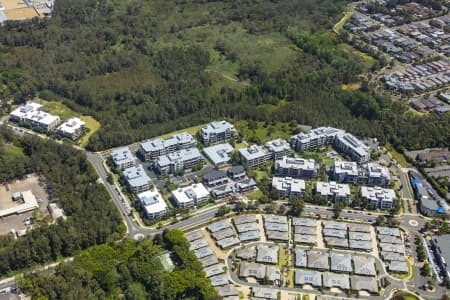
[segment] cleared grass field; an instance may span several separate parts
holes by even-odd
[[[342,43],[343,44],[339,44],[339,47],[355,57],[361,61],[366,69],[371,69],[373,66],[377,61],[376,59],[369,55],[365,53],[358,50],[352,46],[348,44]]]
[[[278,138],[289,140],[291,135],[290,130],[289,124],[280,122],[273,125],[270,124],[266,127],[264,127],[264,122],[256,122],[256,129],[249,129],[249,121],[239,121],[235,123],[237,129],[243,136],[246,141],[256,141],[260,144],[264,143],[271,140]]]
[[[72,110],[62,103],[54,101],[48,101],[41,99],[37,99],[44,107],[44,111],[45,111],[51,114],[58,115],[61,119],[63,121],[72,117],[77,117],[81,119],[86,122],[86,126],[89,130],[85,135],[81,137],[78,143],[81,147],[85,147],[88,143],[90,138],[96,131],[100,129],[101,125],[97,120],[90,116],[84,116],[77,113]]]
[[[390,144],[386,144],[385,147],[394,159],[403,167],[407,168],[412,166],[406,159],[404,155],[396,151]]]

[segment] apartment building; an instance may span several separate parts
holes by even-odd
[[[135,166],[125,169],[123,172],[123,178],[128,188],[131,193],[140,193],[150,189],[152,187],[150,178],[147,175],[144,170],[142,166],[138,165],[139,166]]]
[[[198,183],[186,187],[175,189],[177,190],[172,191],[172,196],[176,203],[177,207],[184,208],[193,207],[193,206],[202,204],[208,201],[210,194],[202,183]]]
[[[295,150],[303,152],[315,149],[324,146],[331,145],[338,151],[349,156],[354,160],[358,162],[366,162],[370,160],[370,155],[369,148],[354,136],[349,133],[347,133],[343,130],[330,127],[318,127],[320,128],[313,129],[308,133],[302,133],[292,136],[291,141],[292,146]]]
[[[358,162],[366,162],[370,160],[370,155],[369,148],[359,140],[350,133],[346,133],[342,134],[337,134],[334,144],[335,149],[349,156],[354,160]]]
[[[115,167],[121,170],[123,170],[131,167],[135,165],[135,161],[134,157],[129,149],[125,147],[126,148],[122,148],[114,150],[111,154],[111,160]]]
[[[363,166],[365,174],[366,174],[367,178],[367,182],[368,184],[384,186],[389,185],[391,178],[390,173],[388,168],[380,165],[376,163],[367,163],[367,164]]]
[[[146,191],[137,195],[140,202],[142,206],[145,216],[149,219],[155,219],[160,218],[166,215],[169,209],[166,203],[160,193],[156,189],[147,191]]]
[[[393,189],[386,189],[379,187],[372,187],[362,186],[360,192],[361,197],[368,200],[371,207],[383,209],[389,209],[394,208],[397,197]]]
[[[275,161],[275,171],[278,175],[299,178],[313,178],[317,177],[319,167],[316,163],[314,159],[306,159],[302,158],[288,157],[285,156],[281,159]]]
[[[75,140],[82,135],[86,127],[86,122],[78,118],[74,117],[70,118],[64,122],[57,128],[57,132],[60,136]]]
[[[59,116],[55,116],[50,114],[43,111],[43,107],[41,104],[34,102],[29,102],[24,105],[19,107],[11,112],[9,116],[10,121],[21,123],[25,123],[43,130],[48,132],[56,128],[60,121]]]
[[[306,189],[305,181],[300,179],[295,179],[291,177],[273,177],[272,182],[272,188],[273,188],[279,192],[279,194],[280,198],[297,197],[301,197],[304,193]]]
[[[178,151],[195,147],[197,144],[197,142],[193,136],[188,133],[184,132],[182,133],[173,135],[173,136],[167,139],[163,139],[159,138],[145,141],[139,144],[138,154],[142,160],[146,161],[150,161],[155,159],[160,156],[164,155]]]
[[[200,130],[199,134],[201,141],[205,144],[215,144],[228,141],[238,136],[238,134],[234,126],[230,123],[224,120],[220,121],[215,121],[210,123],[205,127]]]
[[[336,160],[334,164],[333,175],[333,179],[338,182],[341,183],[345,182],[346,183],[357,183],[359,182],[359,178],[360,176],[357,163],[355,162],[342,161]]]
[[[350,189],[348,184],[341,184],[333,181],[327,182],[322,182],[320,181],[316,183],[316,195],[317,193],[320,197],[336,202],[341,201],[348,200],[350,196]]]
[[[271,153],[271,157],[273,160],[277,160],[281,159],[285,156],[291,156],[293,153],[289,143],[286,140],[282,139],[276,139],[271,141],[270,141],[265,144],[265,148]]]
[[[264,147],[255,144],[253,145],[252,145],[247,148],[243,148],[239,149],[239,156],[240,154],[242,164],[248,168],[252,168],[267,163],[271,158],[271,153]]]
[[[323,146],[335,144],[334,143],[337,135],[345,133],[343,130],[330,127],[321,127],[313,129],[308,133],[300,133],[291,137],[291,144],[293,148],[297,151],[301,151],[301,152],[313,150]]]
[[[230,162],[232,158],[231,156],[234,149],[229,143],[222,143],[224,144],[219,144],[204,148],[203,151],[206,156],[215,166],[219,166],[224,165]]]
[[[332,175],[334,180],[340,183],[361,183],[373,185],[384,186],[388,185],[391,179],[389,169],[376,163],[369,163],[358,166],[357,162],[339,161],[335,161]]]
[[[197,148],[192,148],[188,149],[185,149],[175,152],[160,156],[156,159],[155,166],[154,164],[156,170],[160,175],[165,176],[169,174],[172,174],[180,170],[186,169],[190,169],[195,166],[200,164],[204,164],[205,160]]]

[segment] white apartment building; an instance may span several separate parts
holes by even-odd
[[[271,153],[265,148],[261,146],[255,144],[253,145],[252,145],[247,148],[243,148],[239,149],[239,153],[243,165],[249,168],[251,168],[267,163],[271,158]]]
[[[122,148],[114,150],[111,154],[111,159],[115,167],[121,170],[123,170],[131,167],[135,165],[135,161],[134,157],[131,152],[127,147],[123,148]]]
[[[340,183],[346,182],[347,183],[358,183],[359,179],[359,173],[358,166],[356,162],[342,161],[336,160],[334,164],[334,168],[333,173],[334,180]]]
[[[389,185],[391,178],[389,169],[376,163],[369,163],[364,166],[364,170],[367,177],[367,182],[368,184],[384,186]]]
[[[330,127],[321,127],[313,129],[308,133],[300,133],[291,137],[291,143],[294,149],[302,152],[311,150],[316,149],[322,146],[330,145],[334,144],[335,139],[338,134],[342,134],[346,131]]]
[[[224,142],[234,138],[238,135],[234,125],[224,120],[220,121],[215,121],[210,123],[205,127],[202,128],[199,133],[200,138],[204,144],[214,144]]]
[[[177,172],[179,170],[190,169],[196,165],[200,164],[204,164],[204,159],[203,157],[197,148],[191,148],[189,149],[183,149],[179,151],[160,156],[156,160],[155,165],[155,169],[163,176]]]
[[[275,160],[281,159],[285,156],[291,156],[293,152],[291,148],[289,143],[286,140],[282,139],[276,139],[271,141],[270,141],[265,144],[266,149],[271,153],[271,158]]]
[[[336,202],[346,200],[348,200],[350,196],[350,188],[348,184],[341,184],[333,181],[327,182],[322,182],[320,181],[316,183],[316,193],[321,197]]]
[[[301,197],[304,193],[306,189],[305,181],[300,179],[295,179],[291,177],[273,177],[272,182],[272,188],[276,189],[279,192],[280,198],[295,197]]]
[[[369,148],[359,140],[350,133],[346,133],[342,134],[337,134],[334,145],[337,151],[340,151],[350,156],[354,160],[358,162],[366,162],[370,160],[370,155]]]
[[[162,217],[167,214],[168,210],[168,206],[159,192],[155,189],[156,190],[152,190],[146,191],[137,195],[139,200],[140,201],[146,217],[150,219],[156,219]]]
[[[370,206],[382,209],[390,209],[394,207],[397,197],[393,189],[386,189],[379,187],[372,187],[362,186],[360,192],[361,197],[368,200]]]
[[[292,157],[287,157],[285,156],[281,159],[275,161],[275,170],[278,175],[282,176],[286,176],[298,178],[312,178],[317,177],[318,168],[319,168],[314,159],[308,159]]]
[[[60,136],[68,138],[74,140],[81,136],[86,127],[86,122],[78,118],[74,117],[70,118],[64,122],[57,128],[57,132]]]
[[[173,136],[167,139],[162,139],[160,138],[144,141],[139,144],[138,155],[145,161],[150,161],[155,159],[160,156],[175,152],[180,150],[192,148],[196,146],[197,142],[193,136],[188,133],[184,132],[182,133],[173,135]]]
[[[302,152],[316,149],[322,146],[331,145],[339,152],[349,155],[354,160],[358,162],[366,162],[370,160],[370,155],[369,148],[354,136],[349,133],[347,133],[343,130],[330,127],[318,127],[320,128],[313,129],[308,133],[302,133],[292,136],[291,143],[294,149]]]
[[[9,114],[9,119],[12,121],[20,123],[20,122],[28,124],[32,126],[37,127],[48,132],[49,131],[55,129],[60,122],[59,116],[55,116],[47,113],[43,111],[43,107],[41,104],[34,102],[29,102],[22,106],[21,106],[14,110]]]
[[[177,207],[184,208],[192,207],[206,202],[209,200],[210,193],[208,191],[202,183],[198,183],[185,187],[179,188],[171,192],[174,200],[175,200]]]
[[[123,177],[130,192],[135,193],[140,193],[150,189],[152,187],[150,178],[148,177],[143,168],[141,165],[137,165],[139,166],[135,166],[125,169],[123,172]]]

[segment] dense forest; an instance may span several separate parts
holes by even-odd
[[[316,0],[172,1],[163,0],[147,1],[130,0],[126,1],[58,0],[52,19],[37,19],[27,22],[7,23],[0,28],[0,77],[3,83],[0,96],[22,102],[37,95],[47,100],[62,101],[76,111],[93,116],[101,122],[102,128],[93,135],[88,146],[92,151],[129,143],[159,134],[224,117],[231,120],[286,121],[295,120],[301,124],[338,126],[359,135],[375,136],[398,147],[416,148],[448,145],[450,140],[448,128],[450,114],[421,116],[410,113],[405,103],[390,101],[387,96],[373,94],[365,89],[357,91],[342,90],[342,84],[359,80],[358,75],[365,71],[362,62],[339,46],[340,41],[327,30],[340,18],[345,5],[344,1]]]
[[[85,153],[74,149],[70,146],[40,139],[35,137],[31,138],[15,136],[5,128],[0,128],[0,181],[4,182],[31,173],[38,173],[43,175],[51,189],[52,197],[58,200],[68,217],[66,221],[58,220],[57,224],[48,225],[43,223],[26,235],[15,240],[10,236],[0,236],[0,274],[5,275],[11,271],[29,267],[36,264],[41,264],[62,257],[72,256],[81,250],[91,246],[116,240],[124,235],[125,229],[120,215],[110,198],[105,188],[96,181],[98,177],[86,158]]]
[[[61,265],[53,272],[26,275],[19,283],[26,293],[36,299],[65,299],[69,300],[88,299],[159,299],[163,300],[182,299],[219,299],[209,280],[204,275],[201,264],[189,249],[189,245],[180,229],[171,231],[166,231],[161,235],[156,236],[154,240],[148,239],[137,242],[127,239],[123,241],[93,247],[76,256],[73,263],[66,263]],[[158,257],[162,249],[170,250],[175,267],[174,272],[169,272],[164,269]]]

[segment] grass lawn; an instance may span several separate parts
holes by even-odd
[[[418,298],[416,296],[404,291],[399,291],[395,293],[394,294],[392,299],[397,300],[418,300]]]
[[[19,157],[24,156],[24,154],[23,149],[12,144],[6,144],[4,148],[8,153],[9,154],[15,157]]]
[[[340,44],[339,43],[339,47],[345,51],[361,61],[366,69],[370,69],[375,64],[377,60],[368,54],[358,50],[352,46],[348,44],[344,43]]]
[[[287,256],[284,248],[280,247],[279,256],[279,260],[277,266],[281,271],[286,264],[287,266]]]
[[[199,132],[201,128],[206,126],[208,124],[202,124],[200,125],[199,125],[191,127],[185,129],[179,130],[169,133],[156,137],[154,138],[160,138],[165,139],[169,138],[175,134],[180,134],[178,133],[186,132],[193,135],[194,136],[196,136],[198,132]]]
[[[85,147],[88,143],[89,139],[101,126],[99,122],[90,116],[84,116],[80,114],[75,112],[61,102],[51,101],[47,101],[39,98],[38,100],[44,107],[44,111],[45,111],[51,114],[58,115],[61,119],[63,121],[72,117],[77,117],[81,119],[86,122],[86,127],[90,130],[79,139],[78,143],[81,147]]]
[[[396,151],[390,144],[386,144],[385,147],[394,159],[403,167],[410,167],[412,166],[406,159],[404,155]]]
[[[101,125],[100,124],[99,122],[90,116],[81,116],[80,118],[84,121],[86,122],[86,127],[89,128],[89,131],[84,135],[80,138],[79,142],[78,142],[81,147],[85,147],[88,143],[89,142],[89,138],[98,130],[99,130]]]
[[[325,151],[313,152],[303,152],[299,154],[299,156],[305,158],[309,159],[313,159],[315,160],[322,165],[329,166],[327,167],[334,166],[334,164],[335,160],[332,158],[327,156],[327,152],[332,151],[332,149],[331,148],[327,148]]]
[[[355,91],[360,89],[361,85],[361,83],[359,82],[353,82],[355,83],[344,84],[341,86],[342,90],[349,91]]]
[[[353,11],[347,11],[343,17],[334,27],[334,31],[338,33],[343,29],[343,27],[351,17],[354,13]]]
[[[263,192],[261,190],[257,189],[257,190],[247,195],[247,198],[250,200],[259,200],[263,198],[264,196]]]
[[[291,131],[290,127],[288,123],[278,122],[274,125],[269,124],[267,127],[264,127],[264,122],[256,122],[256,129],[249,129],[249,121],[239,121],[235,123],[236,129],[241,133],[246,141],[249,141],[249,144],[254,143],[262,144],[274,139],[279,138],[289,140],[291,136]],[[276,106],[265,104],[266,109],[273,110]]]

